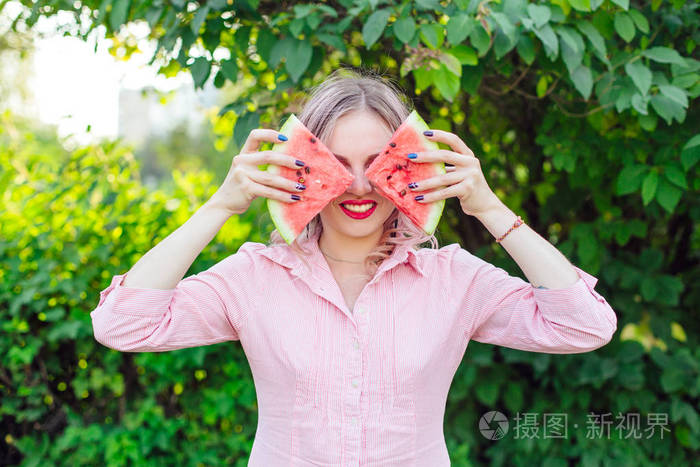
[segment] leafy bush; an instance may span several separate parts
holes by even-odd
[[[75,14],[79,36],[103,24],[117,54],[134,50],[124,23],[147,20],[166,76],[189,69],[198,88],[211,78],[220,87],[236,83],[238,97],[219,112],[238,146],[254,126],[276,127],[287,113],[298,111],[299,92],[342,64],[371,66],[397,78],[432,127],[457,132],[480,159],[489,183],[501,200],[577,265],[600,278],[597,288],[617,311],[620,331],[609,345],[591,354],[556,356],[515,351],[472,342],[454,380],[446,409],[445,435],[454,466],[474,463],[568,465],[691,463],[700,446],[699,383],[698,191],[700,62],[692,58],[699,37],[696,1],[558,0],[529,3],[523,1],[341,0],[310,4],[256,0],[192,2],[181,0],[88,0],[78,3],[22,0],[31,8],[17,23],[33,25],[37,18],[65,10]],[[27,463],[97,462],[121,464],[128,455],[134,463],[244,463],[255,429],[254,389],[241,347],[221,345],[162,354],[117,354],[94,343],[88,315],[111,274],[124,272],[154,244],[184,222],[213,189],[209,173],[174,174],[174,185],[148,194],[135,178],[137,166],[125,149],[110,142],[64,154],[52,140],[15,126],[9,116],[2,124],[0,155],[2,278],[0,320],[3,324],[2,416],[12,459],[24,458]],[[512,421],[516,413],[569,413],[569,437],[562,439],[510,439],[497,443],[482,438],[477,420],[487,410],[502,410]],[[442,245],[455,242],[515,275],[523,274],[475,219],[465,215],[450,199],[438,233]],[[245,240],[265,239],[270,227],[260,203],[231,221],[190,269],[200,271],[232,252]],[[623,438],[614,430],[617,414],[640,413],[643,429],[654,414],[668,414],[667,432],[640,439]],[[614,422],[610,439],[587,436],[588,414],[612,413]],[[220,374],[201,373],[206,369],[225,368]]]

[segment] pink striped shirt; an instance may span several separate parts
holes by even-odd
[[[617,328],[616,314],[603,297],[593,289],[598,279],[574,266],[581,278],[566,289],[539,289],[451,243],[437,250],[397,247],[364,288],[350,311],[317,243],[318,234],[305,244],[312,249],[313,275],[309,273],[287,245],[269,247],[259,242],[245,242],[239,250],[204,272],[184,278],[172,291],[121,286],[125,274],[114,276],[110,285],[100,293],[99,305],[91,314],[96,341],[119,351],[156,352],[239,340],[250,364],[258,397],[258,424],[249,462],[250,466],[292,465],[375,466],[450,466],[443,431],[443,418],[448,390],[470,340],[528,351],[566,354],[593,351],[609,342]]]

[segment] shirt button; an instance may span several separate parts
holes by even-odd
[[[357,388],[359,384],[357,379],[353,379],[352,382],[352,386],[356,388]]]
[[[362,307],[360,308],[359,308],[358,312],[362,314],[364,314],[366,310],[364,310],[366,309]]]
[[[359,349],[359,343],[356,339],[353,343],[353,346],[356,350]]]

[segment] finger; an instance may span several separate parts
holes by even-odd
[[[294,203],[300,201],[302,196],[301,194],[293,193],[293,194],[267,186],[250,179],[248,182],[250,185],[249,191],[257,196],[261,196],[266,198],[288,203]],[[292,196],[298,197],[299,200],[292,198]]]
[[[429,203],[456,196],[458,195],[460,189],[459,184],[455,184],[450,186],[432,191],[427,193],[416,194],[414,197],[420,203]]]
[[[269,164],[273,164],[290,168],[295,170],[299,169],[303,170],[304,165],[303,161],[297,160],[294,156],[270,150],[264,151],[236,155],[234,161],[238,164],[258,165]]]
[[[296,193],[305,191],[305,185],[296,181],[290,180],[279,175],[276,175],[266,171],[255,170],[253,171],[247,172],[248,177],[262,185],[271,186],[278,189]]]
[[[429,130],[433,136],[425,135],[429,140],[444,143],[450,146],[452,150],[461,154],[473,156],[475,157],[473,152],[463,141],[463,140],[453,133],[440,130]]]
[[[253,129],[249,134],[240,152],[243,153],[251,153],[258,150],[262,142],[270,142],[277,143],[285,141],[287,139],[281,139],[286,137],[277,131],[269,129],[259,129]]]
[[[409,190],[418,192],[431,190],[435,188],[452,185],[459,182],[465,178],[465,174],[462,172],[454,172],[452,173],[446,174],[433,177],[422,180],[411,181],[407,186]]]
[[[419,153],[411,153],[417,156],[408,159],[412,161],[421,163],[432,162],[442,162],[449,163],[456,166],[465,166],[480,162],[475,156],[463,154],[448,150],[438,149],[439,150],[417,152]]]

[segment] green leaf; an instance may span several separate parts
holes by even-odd
[[[277,39],[273,33],[267,28],[263,28],[258,31],[258,35],[256,41],[255,47],[257,52],[264,61],[269,63],[271,51],[277,41]]]
[[[551,11],[549,7],[545,5],[537,5],[529,2],[527,9],[530,18],[534,21],[536,28],[540,29],[550,20],[551,16]]]
[[[635,33],[635,29],[633,21],[628,13],[619,11],[614,15],[614,27],[618,34],[625,42],[629,43],[634,37]]]
[[[579,11],[591,11],[591,9],[590,0],[568,0],[570,5],[575,9]]]
[[[548,58],[552,61],[554,61],[558,55],[558,39],[554,31],[549,24],[539,29],[537,28],[533,30],[535,34],[545,46],[546,51]]]
[[[638,61],[628,62],[625,66],[625,70],[632,80],[639,91],[643,95],[647,94],[651,85],[652,79],[652,73],[641,61],[637,60]]]
[[[237,118],[234,129],[234,142],[239,149],[243,146],[251,131],[259,126],[259,114],[256,112],[246,112]]]
[[[682,190],[670,183],[665,178],[661,178],[657,190],[656,197],[657,201],[668,213],[672,214],[677,204],[680,200],[682,196]]]
[[[442,26],[434,23],[428,24],[422,24],[419,28],[419,34],[421,39],[423,43],[431,49],[436,49],[440,47],[443,43],[444,39],[444,30]]]
[[[588,22],[584,21],[580,21],[575,24],[579,30],[590,41],[594,48],[601,56],[607,56],[607,51],[604,38],[592,24]]]
[[[650,98],[649,96],[642,96],[639,92],[635,92],[632,96],[631,101],[632,107],[638,112],[643,115],[648,115],[648,106]]]
[[[576,88],[587,101],[591,95],[593,84],[593,78],[592,73],[590,69],[584,65],[580,65],[571,75],[571,78]]]
[[[674,366],[672,366],[664,369],[660,379],[663,390],[668,393],[674,392],[684,387],[685,385],[685,373],[680,369]]]
[[[687,93],[682,89],[675,86],[669,85],[659,85],[659,89],[663,95],[685,108],[689,107],[688,106],[688,102]]]
[[[652,170],[647,175],[644,180],[642,184],[642,199],[645,206],[654,198],[658,185],[659,180],[658,173]]]
[[[439,10],[441,9],[441,5],[440,5],[438,0],[415,0],[415,4],[420,8],[426,10]]]
[[[109,22],[110,26],[113,31],[119,31],[121,25],[125,24],[127,22],[129,13],[131,0],[116,0],[112,5],[112,9],[109,15]]]
[[[628,10],[629,8],[629,0],[610,0],[625,10]]]
[[[225,60],[221,62],[221,70],[225,77],[230,81],[234,83],[238,82],[238,73],[239,69],[235,59],[228,59],[230,60]]]
[[[295,39],[287,36],[277,41],[273,46],[270,52],[269,64],[271,68],[276,68],[283,58],[287,58],[295,44]]]
[[[646,276],[640,284],[640,291],[642,296],[645,301],[650,302],[654,300],[659,293],[659,289],[658,284],[654,276]]]
[[[340,36],[336,35],[322,33],[316,35],[317,39],[322,42],[337,50],[342,51],[340,52],[346,53],[347,50],[344,42]]]
[[[451,103],[459,91],[460,83],[459,77],[449,71],[445,65],[441,64],[437,70],[432,70],[431,73],[433,83],[446,100],[447,100]]]
[[[449,48],[449,52],[459,60],[460,64],[465,65],[474,66],[478,64],[478,57],[476,51],[472,47],[462,44]]]
[[[683,67],[687,66],[686,60],[676,51],[667,47],[654,47],[645,50],[642,54],[650,59],[660,63],[674,63]]]
[[[306,24],[306,21],[302,18],[296,18],[289,23],[289,30],[292,35],[292,36],[297,37],[302,33],[303,29]]]
[[[642,13],[635,9],[629,10],[629,14],[633,20],[638,29],[645,34],[649,34],[649,24],[646,18]]]
[[[534,44],[531,38],[527,35],[521,34],[519,38],[517,46],[517,50],[520,56],[526,64],[531,65],[535,59],[535,55]]]
[[[515,44],[516,42],[516,29],[515,27],[504,13],[495,12],[491,15],[499,27],[512,43]]]
[[[390,15],[390,11],[387,9],[380,9],[382,10],[377,10],[371,14],[367,21],[364,25],[362,31],[363,38],[367,49],[369,49],[381,36],[387,24],[388,19]]]
[[[683,167],[686,172],[694,166],[700,159],[700,134],[697,134],[688,141],[684,146],[681,152],[681,160]]]
[[[685,173],[680,169],[674,165],[665,165],[664,168],[664,174],[669,181],[682,188],[688,190],[688,184],[685,180]]]
[[[661,63],[673,63],[682,66],[686,66],[686,60],[675,50],[670,48],[664,47],[653,47],[643,51],[642,54],[652,60]]]
[[[545,76],[541,76],[536,86],[536,92],[538,97],[542,98],[545,94],[548,88],[548,84],[547,77]]]
[[[190,67],[192,76],[195,84],[195,88],[202,88],[204,84],[209,76],[211,69],[211,62],[204,57],[197,57],[194,62]]]
[[[313,51],[311,44],[305,40],[295,40],[295,44],[288,51],[289,54],[285,63],[285,67],[289,74],[292,80],[296,83],[303,74],[311,62]]]
[[[207,4],[197,10],[193,19],[190,25],[192,31],[195,35],[199,34],[200,29],[206,18],[210,8]]]
[[[624,167],[618,176],[616,186],[616,195],[625,195],[634,192],[639,189],[643,179],[643,176],[647,168],[642,165],[629,165]]]
[[[450,18],[446,26],[447,34],[447,40],[452,44],[459,44],[467,38],[473,29],[476,21],[470,16],[466,14],[460,13]]]
[[[657,113],[660,116],[670,125],[672,121],[674,117],[680,122],[684,119],[685,115],[684,109],[680,104],[661,94],[656,94],[651,97],[651,105]]]
[[[473,46],[477,49],[479,57],[483,57],[487,53],[489,49],[491,44],[491,40],[488,32],[484,29],[482,24],[478,23],[473,29],[469,36],[471,42]]]
[[[411,17],[405,17],[397,20],[393,25],[394,34],[401,42],[406,43],[410,42],[414,35],[416,30],[416,25],[414,19]]]
[[[450,72],[459,77],[461,76],[462,72],[462,65],[459,59],[453,55],[447,52],[442,52],[439,59],[445,66]]]

